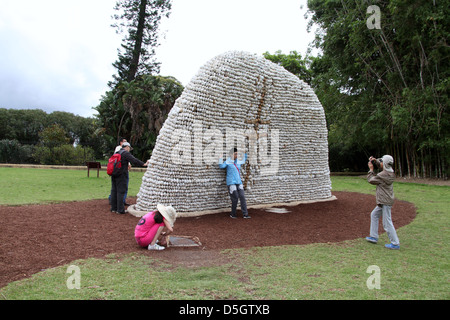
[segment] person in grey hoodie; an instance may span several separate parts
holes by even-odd
[[[394,198],[393,183],[395,179],[395,174],[393,168],[392,168],[394,161],[393,157],[389,155],[384,155],[381,159],[376,159],[370,156],[368,165],[370,170],[368,173],[367,179],[370,184],[376,185],[376,201],[377,205],[371,213],[371,217],[370,236],[365,239],[372,243],[378,243],[378,226],[380,217],[382,217],[383,226],[388,236],[391,243],[385,245],[386,248],[391,249],[400,249],[400,243],[391,218],[391,209],[394,202]],[[376,166],[383,170],[377,174],[374,173],[374,166],[373,162],[375,162]]]

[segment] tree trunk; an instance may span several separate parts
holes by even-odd
[[[408,178],[411,178],[411,171],[410,160],[408,152],[408,148],[409,147],[405,146],[405,152],[407,167]]]
[[[400,146],[397,142],[397,150],[396,156],[397,154],[397,158],[395,162],[396,164],[397,162],[398,173],[401,178],[403,176],[402,163],[402,159],[400,150]]]
[[[131,59],[127,80],[129,82],[135,79],[138,69],[139,61],[141,53],[143,39],[145,24],[146,9],[148,0],[141,0],[139,10],[139,15],[137,31],[135,44],[132,55],[132,61]]]

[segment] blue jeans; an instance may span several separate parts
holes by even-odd
[[[377,205],[377,207],[372,211],[371,216],[370,236],[374,238],[378,239],[378,231],[379,219],[382,215],[382,220],[384,229],[388,235],[389,239],[393,245],[400,245],[400,243],[395,229],[392,221],[391,214],[391,206],[385,205]]]

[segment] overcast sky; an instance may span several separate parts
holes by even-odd
[[[117,35],[111,25],[116,0],[20,0],[0,0],[0,108],[12,108],[21,109],[38,108],[47,112],[64,111],[87,117],[93,115],[101,97],[108,90],[107,83],[115,72],[112,64],[117,58],[117,51],[124,35]],[[160,75],[176,77],[183,85],[187,84],[203,64],[218,54],[232,50],[240,50],[262,55],[266,51],[273,53],[278,50],[288,53],[294,50],[304,55],[314,35],[306,31],[307,23],[303,16],[307,12],[306,0],[173,0],[170,18],[163,21],[159,30],[166,35],[161,36],[156,58],[162,63]]]

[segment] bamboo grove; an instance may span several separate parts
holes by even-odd
[[[449,7],[447,1],[409,0],[374,1],[336,0],[308,0],[308,17],[310,21],[310,27],[317,26],[315,45],[321,53],[318,57],[310,58],[311,83],[325,108],[329,128],[330,164],[338,170],[367,163],[366,159],[354,160],[389,153],[394,156],[396,173],[401,176],[446,178],[448,174],[450,148],[448,103],[449,75]],[[372,19],[378,19],[378,27],[371,27]],[[378,10],[378,16],[374,12],[374,4]]]

